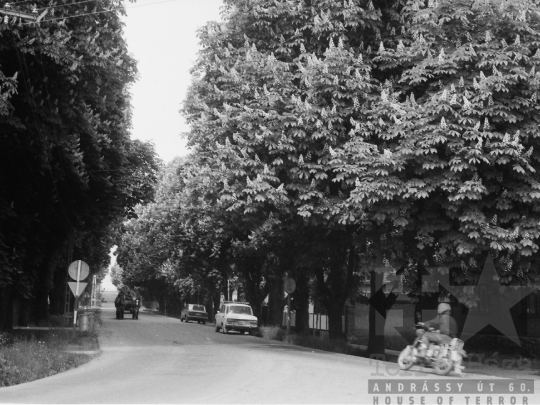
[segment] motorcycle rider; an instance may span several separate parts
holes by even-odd
[[[440,332],[431,332],[424,329],[418,329],[416,333],[424,345],[420,345],[420,355],[424,357],[426,349],[433,343],[439,345],[450,342],[456,336],[457,330],[457,323],[451,315],[451,308],[449,304],[445,303],[440,303],[438,306],[438,317],[424,323],[419,323],[427,329],[432,328]]]

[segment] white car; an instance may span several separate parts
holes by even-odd
[[[222,333],[226,334],[233,330],[238,331],[242,334],[248,332],[252,335],[258,328],[258,322],[257,317],[253,315],[253,311],[249,303],[241,302],[236,302],[225,301],[221,305],[219,310],[216,315],[216,320],[215,331],[219,333],[220,329]]]

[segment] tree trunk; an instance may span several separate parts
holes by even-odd
[[[205,302],[206,308],[208,315],[208,322],[212,322],[212,315],[214,311],[213,306],[213,300],[211,295],[209,295],[206,300]]]
[[[330,339],[344,339],[343,326],[343,313],[345,304],[350,296],[353,292],[354,284],[354,272],[357,266],[356,250],[353,244],[344,244],[338,240],[336,242],[340,242],[332,252],[333,256],[332,260],[327,265],[327,277],[325,280],[325,272],[323,267],[318,268],[315,272],[317,283],[317,289],[322,303],[327,311],[329,326],[329,333]]]
[[[0,289],[0,332],[9,332],[13,330],[13,307],[14,293],[13,286],[8,286]]]
[[[163,295],[159,295],[157,298],[158,303],[159,307],[159,312],[165,314],[165,298]]]
[[[296,312],[295,327],[296,333],[309,333],[309,300],[310,290],[307,277],[303,273],[297,276],[296,289],[293,295],[293,299],[294,298],[292,307]]]
[[[213,295],[213,304],[214,304],[212,316],[212,320],[215,321],[215,316],[220,307],[221,299],[220,293],[218,292]]]
[[[65,297],[66,289],[66,278],[65,274],[55,276],[55,285],[49,294],[50,303],[49,308],[49,315],[62,315],[64,312]],[[59,271],[58,273],[63,273]]]
[[[269,292],[268,284],[266,284],[264,288],[260,289],[262,278],[256,268],[251,274],[249,271],[244,272],[243,277],[244,285],[243,292],[245,299],[249,302],[252,307],[253,315],[257,317],[259,324],[261,324],[262,312],[261,308],[262,304]],[[261,264],[257,263],[254,265],[257,266]]]
[[[44,326],[48,319],[48,292],[41,290],[37,290],[33,302],[33,320],[37,326]]]
[[[225,282],[223,287],[222,288],[222,293],[224,297],[224,301],[228,301],[229,299],[229,290],[228,283]]]
[[[384,332],[384,324],[382,325],[379,324],[380,320],[374,305],[370,304],[369,307],[369,331],[368,346],[367,351],[370,355],[373,354],[385,355],[385,343],[384,334],[379,334],[377,329],[382,327]]]
[[[392,292],[387,296],[385,295],[383,282],[384,274],[374,271],[370,271],[370,279],[369,320],[369,333],[368,348],[367,350],[369,354],[385,355],[385,339],[384,330],[388,311],[396,301],[398,295]]]
[[[22,326],[26,327],[30,325],[28,325],[29,318],[31,305],[31,300],[20,297],[14,301],[14,306],[15,310],[16,318],[15,318],[17,326]]]
[[[266,280],[269,284],[269,291],[268,314],[268,324],[282,326],[283,316],[283,311],[285,303],[283,296],[283,282],[279,279],[273,279],[271,280]]]
[[[343,331],[343,318],[342,320],[344,306],[343,306],[338,303],[335,305],[331,305],[327,308],[328,320],[329,334],[329,338],[333,340],[343,340],[345,337]]]

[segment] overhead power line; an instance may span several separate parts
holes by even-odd
[[[38,15],[37,9],[34,9],[35,13],[31,14],[9,9],[1,9],[0,12],[5,15],[5,18],[8,18],[8,16],[13,16],[13,17],[22,19],[27,20],[38,23],[48,14],[49,10],[47,9],[40,14]]]
[[[11,10],[7,10],[4,8],[0,8],[0,14],[9,15],[29,21],[22,24],[23,25],[29,25],[41,22],[48,22],[68,19],[87,16],[100,14],[134,8],[152,6],[179,0],[166,0],[143,4],[137,4],[130,6],[117,6],[106,10],[94,11],[88,13],[74,14],[62,16],[54,18],[43,18],[48,14],[48,10],[60,7],[75,5],[90,2],[96,0],[82,0],[84,1],[70,3],[49,7],[45,7],[33,10],[45,10],[42,14],[36,17],[30,14]],[[13,2],[8,4],[14,4]],[[26,2],[26,0],[21,2]]]

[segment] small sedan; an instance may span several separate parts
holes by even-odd
[[[231,302],[227,301],[222,303],[219,312],[217,310],[215,330],[217,333],[220,329],[223,334],[227,334],[230,331],[237,331],[243,334],[247,332],[250,334],[254,334],[258,329],[258,319],[253,314],[251,306],[246,302]]]
[[[188,322],[191,320],[195,320],[199,323],[206,324],[208,318],[208,314],[206,311],[205,306],[196,304],[187,304],[181,312],[180,320],[183,322]]]

